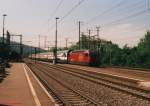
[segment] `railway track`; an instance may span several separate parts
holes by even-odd
[[[150,100],[150,92],[149,90],[145,90],[141,88],[140,89],[137,85],[137,81],[136,80],[132,80],[116,76],[113,76],[101,73],[95,73],[83,70],[78,70],[75,68],[69,68],[64,66],[58,65],[55,67],[51,66],[47,64],[41,63],[46,66],[47,66],[56,70],[60,70],[61,68],[61,71],[72,74],[76,76],[81,77],[88,80],[92,81],[96,83],[102,84],[108,87],[118,90],[125,92],[140,98],[143,99]],[[106,83],[98,81],[96,80],[101,80],[106,82]]]
[[[46,71],[45,72],[45,68],[41,67],[41,66],[36,64],[36,66],[30,63],[27,63],[27,64],[40,80],[45,85],[47,89],[54,98],[59,105],[66,106],[100,106],[98,105],[102,106],[106,106],[105,104],[94,102],[96,101],[92,100],[93,99],[83,95],[82,96],[79,92],[81,91],[75,91],[74,88],[71,87],[67,84],[61,81],[57,78],[56,78]]]
[[[37,63],[35,67],[35,68],[37,67],[43,70],[41,71],[49,76],[47,77],[50,77],[56,80],[58,81],[56,82],[61,82],[61,81],[63,78],[59,80],[58,79],[57,77],[61,77],[59,76],[54,74],[53,76],[51,75],[49,75],[50,69],[52,72],[52,70],[57,72],[61,74],[63,71],[63,73],[77,77],[81,79],[83,79],[99,85],[104,86],[111,89],[119,91],[137,98],[141,100],[145,100],[146,102],[150,102],[150,92],[137,87],[136,85],[136,81],[129,82],[131,81],[128,80],[120,77],[116,77],[103,74],[96,74],[92,72],[88,72],[84,70],[74,69],[76,68],[70,68],[58,65],[50,65],[43,63]],[[76,99],[76,96],[73,97],[73,101],[74,100],[86,100],[84,102],[79,102],[85,104],[87,106],[89,103],[89,106],[93,106],[90,104],[97,105],[107,105],[107,103],[104,103],[97,100],[94,101],[93,98],[95,98],[91,96],[91,99],[88,94],[83,94],[80,87],[80,91],[70,86],[66,83],[64,83],[65,82],[67,82],[67,80],[65,81],[64,79],[63,85],[64,84],[66,86],[70,89],[71,89],[75,92],[79,91],[78,92],[78,96],[80,93],[80,98]],[[70,97],[68,97],[64,95],[63,97],[72,98],[72,96]],[[62,87],[59,87],[55,89],[58,89]],[[60,97],[61,97],[59,94],[56,94]],[[87,98],[89,99],[87,100],[84,99]],[[87,104],[87,101],[91,101],[89,102]],[[52,77],[57,76],[54,78]],[[69,92],[71,91],[67,91]],[[66,94],[68,93],[64,93]],[[146,106],[145,104],[144,106]],[[70,95],[69,93],[68,94]],[[83,95],[85,96],[82,96]],[[109,103],[108,104],[109,106]]]

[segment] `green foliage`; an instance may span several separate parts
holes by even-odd
[[[139,61],[137,62],[139,62],[139,66],[144,67],[150,68],[150,32],[148,31],[145,35],[145,37],[144,38],[140,40],[140,42],[137,47],[137,52],[139,57]]]
[[[146,68],[150,68],[150,31],[148,31],[145,35],[143,39],[142,38],[138,44],[138,46],[131,48],[126,45],[122,48],[118,48],[120,47],[116,44],[114,44],[110,41],[108,41],[100,39],[90,38],[90,40],[87,36],[83,35],[82,34],[81,41],[82,49],[90,49],[99,50],[100,52],[101,65],[113,65],[118,66],[133,67]],[[70,47],[71,50],[77,50],[78,48],[79,43],[77,41],[77,44]]]

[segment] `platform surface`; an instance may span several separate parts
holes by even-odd
[[[10,69],[7,71],[7,75],[6,76],[0,83],[0,106],[53,106],[53,101],[52,103],[49,97],[44,93],[43,89],[39,86],[37,82],[34,78],[32,74],[26,68],[25,70],[25,65],[22,63],[14,63],[10,64],[12,65]],[[30,85],[27,79],[27,75],[28,75],[30,82]],[[31,84],[33,88],[32,91],[30,86]],[[35,92],[36,95],[34,95]],[[34,89],[34,93],[33,92]]]

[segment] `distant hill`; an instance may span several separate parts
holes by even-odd
[[[32,53],[32,54],[35,53],[35,47],[37,51],[38,52],[44,52],[45,50],[37,48],[37,47],[30,46],[22,44],[23,50],[23,56],[26,56]],[[10,42],[10,51],[14,51],[18,53],[20,53],[20,44],[17,42]],[[0,44],[2,47],[2,37],[0,37]]]

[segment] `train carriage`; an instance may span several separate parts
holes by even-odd
[[[96,66],[100,65],[100,56],[98,52],[94,50],[81,50],[71,51],[66,50],[62,51],[58,51],[57,54],[57,62],[60,63],[76,64],[81,65]],[[44,59],[50,62],[52,62],[54,60],[54,56],[53,52],[50,52],[46,53],[41,53],[36,55],[38,56],[34,57],[34,56],[33,54],[32,58],[37,58],[40,60],[44,60]]]

